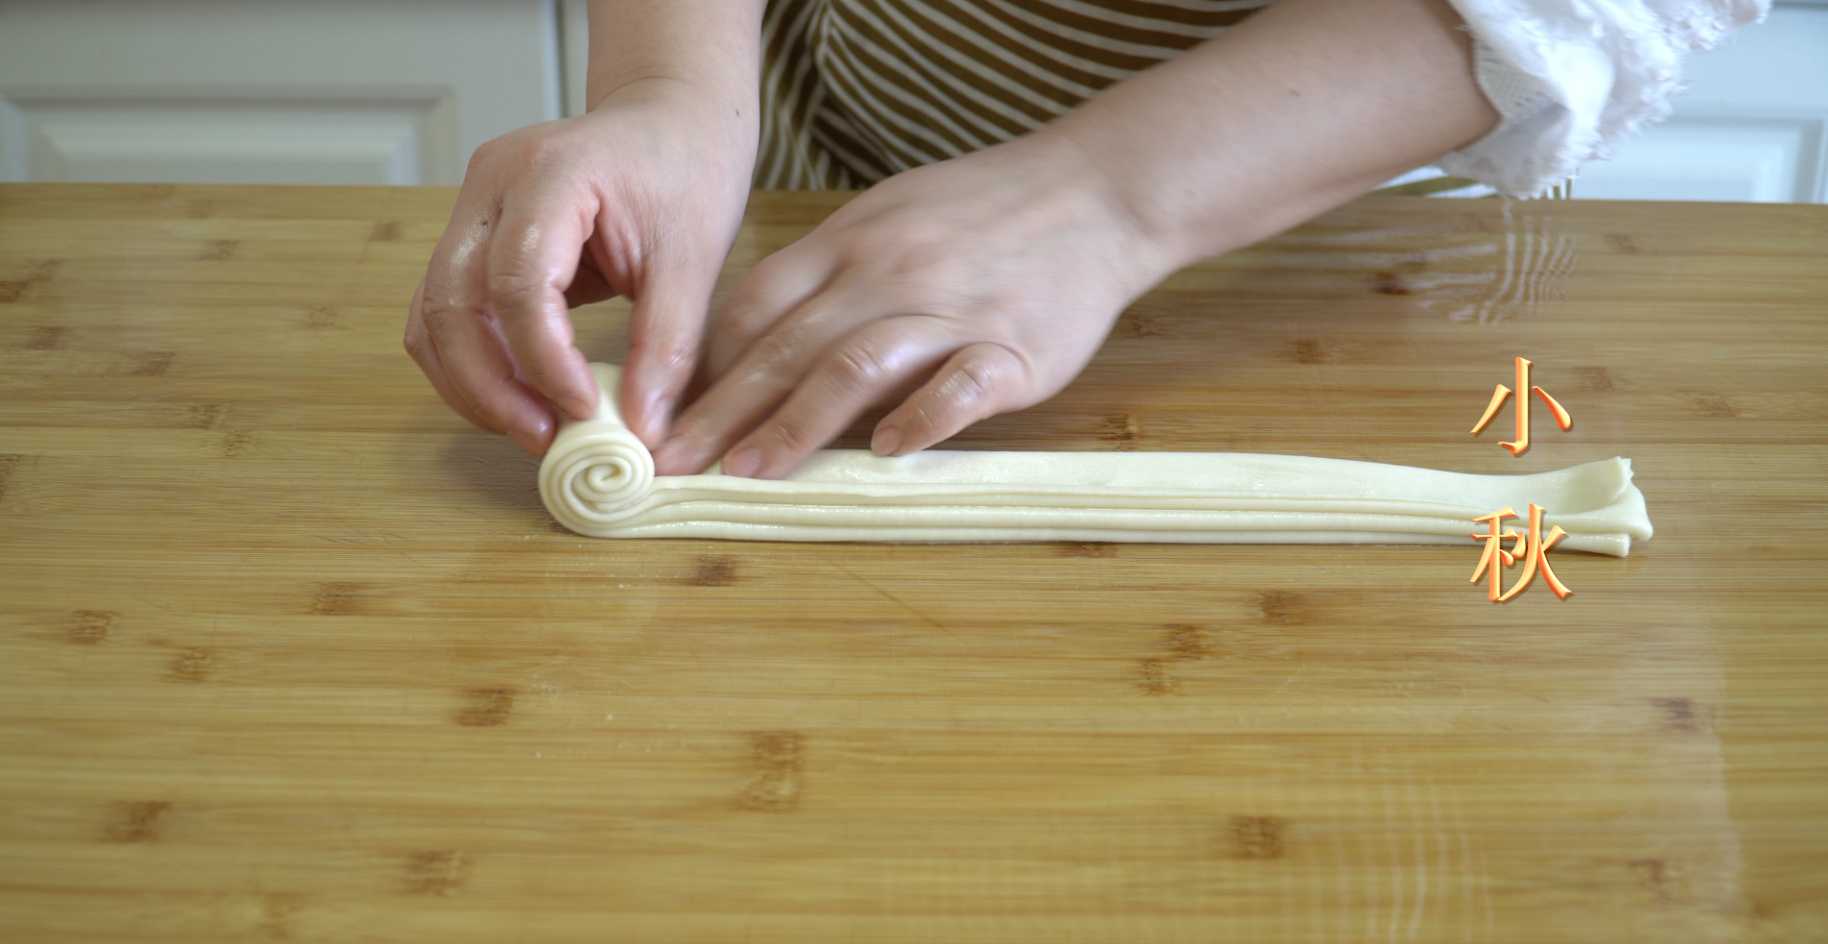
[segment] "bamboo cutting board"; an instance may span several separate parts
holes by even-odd
[[[588,541],[557,530],[537,503],[534,460],[450,416],[399,349],[403,311],[453,199],[445,190],[7,186],[0,198],[0,940],[385,941],[1805,941],[1828,937],[1827,586],[1828,208],[1368,199],[1249,251],[1181,273],[1132,308],[1081,381],[1049,404],[969,431],[962,448],[1279,451],[1487,472],[1537,471],[1620,454],[1633,458],[1658,533],[1625,559],[1550,553],[1572,599],[1536,587],[1497,607],[1469,582],[1478,547],[860,546]],[[1467,432],[1519,354],[1576,421],[1564,434],[1537,407],[1527,455],[1508,455],[1509,409],[1479,438]],[[734,274],[809,228],[842,197],[759,195],[730,264]],[[623,306],[579,313],[585,350],[617,359]]]

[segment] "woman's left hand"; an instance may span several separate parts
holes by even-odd
[[[1044,130],[1026,138],[889,178],[843,207],[807,236],[759,263],[718,311],[708,342],[709,387],[677,420],[656,456],[656,470],[664,474],[696,473],[721,456],[728,475],[782,477],[874,405],[901,400],[876,426],[870,446],[878,454],[899,455],[926,448],[987,417],[1032,406],[1058,392],[1082,370],[1125,306],[1174,268],[1165,251],[1147,237],[1098,169],[1067,137]]]

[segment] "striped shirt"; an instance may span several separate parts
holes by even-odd
[[[763,189],[856,189],[916,166],[956,157],[1030,132],[1113,83],[1192,47],[1268,4],[1271,0],[769,0],[763,26],[762,129],[755,184]]]
[[[769,0],[764,20],[761,140],[753,183],[760,189],[860,189],[910,168],[962,155],[1030,132],[1113,83],[1185,51],[1268,5],[1273,0]],[[1464,196],[1490,195],[1492,187],[1421,167],[1386,184],[1385,191]]]

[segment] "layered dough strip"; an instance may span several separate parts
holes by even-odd
[[[1340,459],[1244,453],[1086,453],[930,451],[887,459],[861,450],[819,451],[786,480],[759,480],[718,474],[655,477],[651,454],[622,421],[613,399],[619,380],[618,367],[592,364],[600,392],[596,418],[563,426],[540,467],[540,496],[553,517],[570,530],[591,537],[655,537],[745,540],[906,542],[1403,543],[1469,544],[1475,518],[1509,506],[1525,519],[1530,502],[1545,507],[1544,530],[1557,523],[1569,533],[1554,549],[1626,556],[1633,540],[1649,540],[1653,529],[1628,459],[1618,458],[1528,475],[1477,475]]]

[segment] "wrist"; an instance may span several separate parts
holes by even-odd
[[[1070,165],[1069,186],[1091,204],[1112,235],[1115,247],[1130,260],[1141,284],[1137,294],[1186,265],[1212,254],[1189,236],[1178,220],[1160,213],[1151,193],[1137,180],[1150,172],[1141,164],[1119,160],[1079,130],[1058,121],[1030,135],[1034,143],[1062,156]]]
[[[759,111],[753,97],[745,101],[739,92],[701,81],[656,73],[627,79],[591,101],[589,112],[594,115],[627,108],[646,113],[697,142],[703,153],[742,163],[737,173],[744,178],[745,188],[759,139]]]
[[[762,18],[766,0],[589,0],[587,21],[589,42],[586,66],[586,110],[594,110],[607,99],[624,91],[659,84],[682,84],[751,112],[759,95]]]
[[[697,108],[703,105],[705,112],[727,119],[746,119],[746,123],[759,124],[759,89],[755,84],[704,76],[694,76],[668,71],[633,71],[623,70],[612,75],[599,75],[593,71],[587,79],[586,112],[593,112],[609,104],[634,100],[663,99],[682,106]]]

